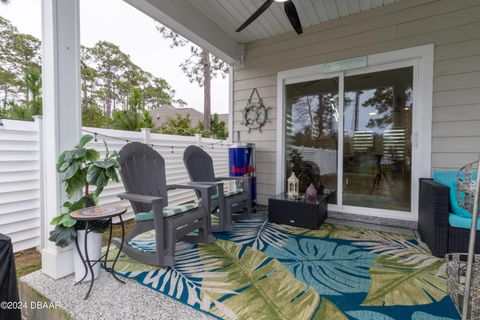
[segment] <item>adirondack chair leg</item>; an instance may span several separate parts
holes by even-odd
[[[229,232],[233,231],[232,219],[232,215],[233,211],[234,210],[232,206],[228,206],[226,211],[225,209],[223,212],[224,212],[223,219],[224,222],[223,227],[223,231],[225,232]]]
[[[165,240],[166,239],[166,235],[168,228],[168,220],[166,222],[161,213],[163,210],[162,203],[163,202],[159,201],[152,204],[152,208],[154,215],[155,234],[156,240],[156,249],[158,261],[158,264],[162,266],[170,266],[174,264],[174,259],[172,264],[172,258],[167,257],[169,251],[167,247],[168,245]]]
[[[164,265],[167,266],[173,266],[175,263],[175,256],[176,238],[175,229],[171,222],[166,220],[165,224],[164,237],[165,248],[164,255]]]
[[[252,203],[250,199],[248,199],[247,202],[247,210],[246,215],[247,219],[251,219],[252,217],[253,210],[252,205]]]
[[[199,233],[200,241],[206,243],[211,243],[215,241],[215,239],[211,234],[209,219],[208,218],[204,218],[203,221],[203,226],[199,231]]]

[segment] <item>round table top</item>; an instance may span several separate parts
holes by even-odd
[[[126,212],[127,208],[123,206],[101,205],[80,209],[70,213],[70,217],[75,220],[89,220],[91,221],[107,219],[113,217],[118,216]]]

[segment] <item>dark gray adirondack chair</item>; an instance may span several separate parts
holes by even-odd
[[[211,157],[204,150],[197,146],[192,145],[186,148],[184,155],[184,163],[192,183],[203,185],[217,186],[211,200],[210,213],[218,214],[219,220],[219,226],[212,226],[212,230],[217,232],[232,231],[232,218],[238,219],[250,219],[252,210],[251,194],[250,187],[250,177],[215,177],[213,162]],[[243,191],[238,193],[238,190],[224,193],[224,180],[235,180],[243,182]],[[234,216],[234,213],[240,210],[242,210],[243,214]],[[197,196],[201,195],[197,191]]]
[[[173,266],[175,262],[175,244],[177,240],[182,238],[186,239],[185,235],[195,230],[199,230],[199,236],[188,240],[204,242],[213,241],[210,228],[210,215],[208,210],[211,195],[214,191],[214,187],[208,186],[194,186],[189,184],[166,185],[165,163],[161,155],[149,146],[139,142],[132,142],[123,147],[119,153],[120,173],[126,192],[118,195],[122,199],[129,200],[134,210],[136,223],[132,230],[126,237],[122,251],[128,256],[143,263],[161,266]],[[202,195],[202,205],[168,206],[168,198],[167,191],[172,189],[193,189]],[[127,245],[136,236],[152,229],[156,232],[156,253],[145,252]],[[120,241],[116,238],[114,243],[118,245]]]

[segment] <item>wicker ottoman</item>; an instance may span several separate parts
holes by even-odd
[[[301,227],[312,229],[318,229],[325,220],[327,216],[327,195],[318,195],[316,201],[309,201],[305,199],[299,200],[290,199],[284,194],[278,194],[277,196],[269,199],[268,214],[268,220],[275,223],[284,224]]]

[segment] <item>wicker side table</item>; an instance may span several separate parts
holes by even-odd
[[[81,283],[87,276],[89,271],[92,276],[89,288],[84,300],[88,299],[94,283],[94,276],[93,267],[96,263],[100,263],[103,259],[105,263],[105,270],[111,274],[118,281],[122,283],[126,283],[117,277],[114,271],[115,265],[121,253],[124,241],[125,231],[124,222],[121,216],[123,214],[128,210],[123,206],[116,206],[100,205],[98,206],[90,207],[78,210],[69,214],[71,218],[78,221],[82,221],[86,222],[84,243],[85,257],[83,257],[79,246],[78,239],[75,240],[78,253],[85,267],[85,274],[82,279],[74,285]],[[97,260],[90,260],[88,254],[87,237],[89,232],[93,232],[90,229],[91,223],[97,221],[106,221],[107,219],[109,223],[109,240],[108,240],[106,253]],[[112,239],[113,217],[118,217],[120,221],[122,231],[121,236],[121,243],[117,254],[114,260],[111,268],[107,268],[107,261]]]
[[[327,195],[318,195],[316,199],[312,201],[307,200],[305,196],[299,200],[290,199],[284,193],[276,195],[274,198],[269,198],[268,215],[268,220],[275,223],[284,224],[301,227],[312,229],[318,229],[327,217]]]

